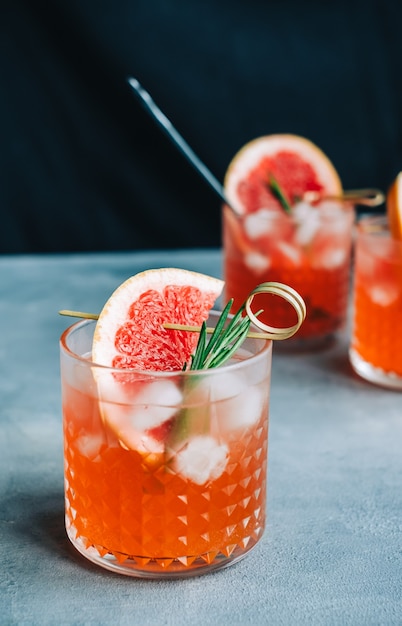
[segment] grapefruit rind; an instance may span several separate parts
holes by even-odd
[[[392,237],[398,240],[402,240],[402,171],[396,177],[389,189],[387,195],[386,204],[386,208],[389,226]]]
[[[263,158],[273,156],[282,151],[294,152],[313,167],[317,178],[328,195],[336,195],[342,193],[342,184],[334,165],[322,150],[312,142],[306,138],[291,134],[274,134],[260,137],[253,140],[244,145],[236,154],[229,165],[224,180],[224,187],[226,196],[230,202],[240,214],[247,213],[247,209],[239,197],[238,188],[239,183],[246,180],[251,172],[258,166]]]

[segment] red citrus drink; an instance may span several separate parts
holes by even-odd
[[[402,323],[402,242],[391,237],[385,217],[363,218],[358,225],[355,262],[354,307],[353,329],[350,352],[351,365],[361,376],[375,383],[395,388],[402,388],[402,336],[400,330]]]
[[[86,356],[91,349],[94,322],[81,322],[65,332],[61,340],[61,354],[65,457],[66,524],[68,535],[75,547],[89,559],[109,569],[135,576],[181,576],[209,571],[232,563],[244,556],[261,538],[265,522],[268,417],[271,353],[271,343],[247,339],[238,356],[230,364],[205,371],[177,372],[142,372],[95,366]],[[166,418],[156,427],[148,427],[154,415]]]
[[[300,293],[306,303],[307,311],[306,319],[294,338],[305,340],[319,340],[329,337],[342,327],[346,319],[349,289],[350,263],[354,214],[353,208],[328,202],[315,206],[303,202],[293,208],[290,214],[274,209],[262,209],[239,216],[225,206],[223,210],[223,232],[225,297],[235,299],[234,309],[239,307],[255,284],[265,281],[277,281],[287,284]],[[260,318],[265,323],[280,327],[288,326],[296,322],[294,311],[284,300],[277,298],[272,301]]]

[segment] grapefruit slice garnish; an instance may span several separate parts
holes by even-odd
[[[185,362],[188,362],[197,345],[198,333],[164,329],[162,324],[166,322],[199,327],[207,318],[210,310],[222,291],[223,281],[206,275],[176,268],[163,268],[142,272],[130,278],[117,288],[106,303],[98,319],[94,334],[92,350],[92,361],[107,368],[94,368],[98,389],[102,418],[114,433],[124,448],[136,450],[155,463],[156,455],[164,450],[164,435],[169,432],[172,418],[179,409],[183,393],[172,379],[148,376],[154,371],[181,371]],[[145,381],[144,371],[149,372]]]
[[[329,158],[313,142],[300,136],[289,134],[273,134],[254,139],[245,145],[233,158],[227,170],[224,181],[225,192],[230,202],[240,214],[249,213],[267,208],[283,210],[280,201],[270,189],[270,180],[275,180],[290,206],[302,198],[306,192],[313,191],[323,196],[332,195],[336,196],[342,194],[342,186],[338,173]]]
[[[386,201],[386,208],[389,226],[392,237],[399,240],[402,240],[402,172],[400,172],[391,185],[388,191]]]
[[[93,361],[98,364],[119,368],[132,368],[141,370],[170,371],[181,370],[195,348],[197,341],[197,334],[180,331],[166,330],[161,325],[165,322],[189,325],[200,325],[208,316],[209,311],[222,291],[223,281],[203,274],[175,268],[163,268],[145,271],[130,278],[118,287],[106,303],[100,314],[94,334],[92,356]]]

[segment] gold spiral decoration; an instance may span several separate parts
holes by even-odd
[[[293,288],[285,284],[278,282],[264,282],[253,289],[245,303],[245,309],[248,316],[254,325],[261,330],[260,337],[264,339],[283,340],[290,338],[298,331],[306,316],[306,306],[304,301],[300,294]],[[251,305],[255,296],[260,294],[271,294],[279,296],[288,302],[295,310],[297,317],[297,322],[293,326],[281,328],[268,325],[260,321],[251,309]]]

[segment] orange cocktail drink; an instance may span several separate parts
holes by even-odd
[[[111,570],[135,576],[150,577],[173,577],[205,572],[228,565],[243,557],[261,539],[265,523],[268,417],[271,358],[271,342],[248,338],[228,364],[205,371],[167,372],[120,370],[94,364],[91,360],[91,348],[95,322],[85,320],[66,330],[61,339],[61,367],[64,428],[66,525],[68,535],[74,546],[90,560]],[[208,323],[213,325],[217,315],[212,312]]]
[[[351,363],[356,372],[372,382],[392,388],[402,389],[402,335],[400,331],[402,320],[402,241],[394,238],[390,234],[386,217],[362,218],[358,223],[355,262],[353,328],[350,351]]]
[[[223,209],[223,235],[225,294],[227,299],[233,297],[235,301],[235,308],[243,302],[253,285],[263,281],[276,281],[286,283],[300,293],[306,303],[307,313],[304,323],[290,343],[300,340],[304,343],[320,342],[334,335],[345,324],[348,303],[354,209],[350,206],[329,201],[314,205],[304,202],[297,203],[289,214],[278,208],[263,208],[237,216],[227,205]],[[276,326],[288,326],[294,322],[294,311],[284,300],[274,298],[261,317],[262,322]]]

